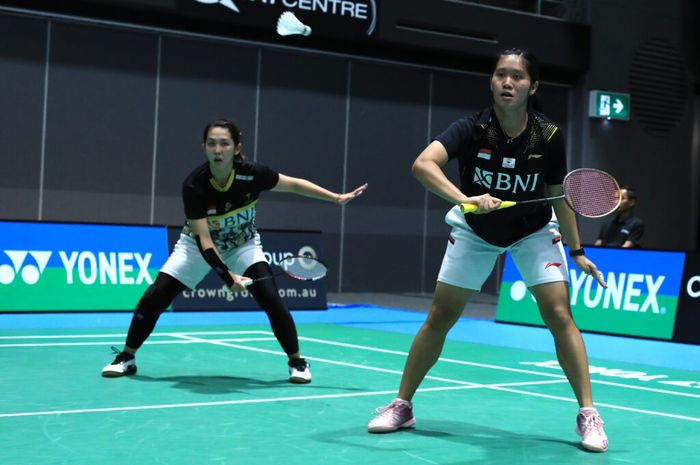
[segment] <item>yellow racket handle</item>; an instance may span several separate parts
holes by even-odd
[[[468,203],[463,203],[459,205],[463,214],[476,212],[479,209],[476,205]],[[515,206],[517,202],[513,201],[502,201],[498,209],[502,209],[511,207]]]

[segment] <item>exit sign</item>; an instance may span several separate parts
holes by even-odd
[[[591,90],[589,93],[589,117],[624,120],[629,120],[630,112],[630,95],[625,93],[617,93],[598,90]]]

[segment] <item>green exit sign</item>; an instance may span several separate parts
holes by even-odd
[[[624,120],[629,120],[630,112],[630,95],[625,93],[617,93],[598,90],[591,90],[589,93],[589,117]]]

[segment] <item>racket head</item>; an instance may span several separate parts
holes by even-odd
[[[328,270],[327,265],[319,259],[314,257],[301,255],[290,255],[280,262],[280,267],[285,274],[295,279],[305,281],[314,281],[325,277]]]
[[[621,191],[619,185],[613,176],[604,171],[593,168],[579,168],[567,174],[563,182],[564,197],[568,205],[579,215],[590,218],[598,218],[608,215],[617,209],[621,201]]]

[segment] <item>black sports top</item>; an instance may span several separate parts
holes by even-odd
[[[457,120],[435,139],[443,144],[447,151],[449,159],[458,159],[461,187],[462,192],[471,197],[487,193],[503,200],[521,201],[546,196],[546,186],[562,184],[567,170],[564,141],[560,129],[544,115],[532,111],[528,112],[528,123],[524,132],[512,140],[505,135],[492,109],[488,108],[470,116]],[[488,242],[502,247],[506,247],[541,228],[549,222],[552,216],[551,205],[547,202],[519,205],[485,214],[465,214],[466,221],[479,236]]]
[[[213,241],[219,250],[226,250],[238,247],[255,236],[257,230],[255,222],[256,204],[260,193],[275,187],[279,179],[279,174],[266,166],[234,159],[233,170],[225,187],[219,186],[213,178],[208,161],[191,172],[183,183],[182,192],[186,219],[207,219]],[[193,237],[193,232],[186,222],[182,233]]]
[[[640,247],[645,227],[643,221],[639,218],[635,216],[631,216],[624,220],[621,220],[619,214],[612,219],[602,225],[598,237],[602,242],[604,246],[615,247],[620,247],[628,240],[632,242],[635,247]]]

